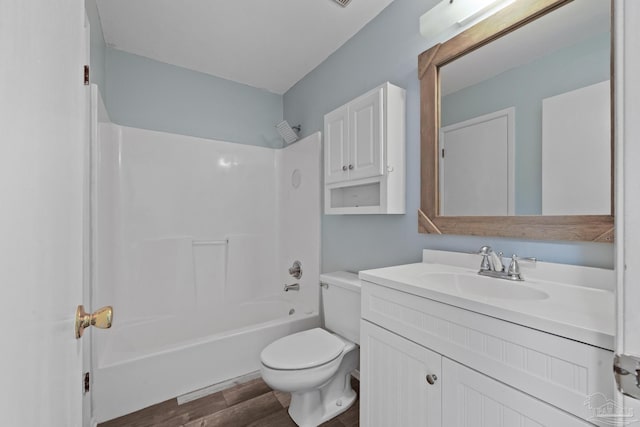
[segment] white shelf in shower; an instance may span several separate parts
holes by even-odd
[[[192,245],[195,246],[216,246],[220,245],[220,246],[229,244],[228,243],[228,239],[223,239],[225,240],[193,240]]]

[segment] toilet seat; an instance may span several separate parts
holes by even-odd
[[[345,342],[328,332],[319,328],[304,331],[284,337],[275,341],[266,347],[260,355],[261,361],[264,365],[272,369],[281,370],[295,370],[308,369],[328,363],[340,356],[345,348]]]

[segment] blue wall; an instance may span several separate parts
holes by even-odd
[[[515,107],[515,196],[516,215],[536,215],[542,213],[542,99],[607,80],[610,76],[610,34],[607,32],[565,48],[532,62],[500,74],[492,78],[458,91],[442,98],[441,105],[442,114],[441,119],[443,127],[449,125],[513,106]]]
[[[122,125],[239,143],[278,148],[284,144],[274,127],[281,121],[283,112],[282,96],[260,89],[114,49],[106,48],[106,78],[107,90],[106,105],[113,122]]]
[[[342,269],[355,270],[420,261],[422,248],[461,251],[475,251],[486,243],[507,254],[516,253],[522,256],[535,256],[545,261],[613,268],[613,244],[526,241],[514,239],[455,236],[424,235],[417,232],[417,213],[419,205],[419,82],[417,76],[417,56],[433,44],[420,36],[418,20],[421,15],[435,5],[437,1],[395,0],[391,5],[284,95],[284,117],[291,123],[301,123],[304,135],[323,129],[323,115],[386,80],[407,90],[407,215],[349,215],[322,216],[322,272]]]

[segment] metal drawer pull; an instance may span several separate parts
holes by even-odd
[[[438,378],[437,375],[433,374],[430,374],[426,376],[426,380],[430,385],[434,385]]]

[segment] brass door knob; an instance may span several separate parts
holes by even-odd
[[[78,340],[83,335],[84,329],[90,326],[94,326],[101,329],[107,329],[112,326],[113,310],[111,306],[106,306],[97,310],[92,314],[86,313],[83,305],[79,305],[76,312],[75,329],[75,335]]]

